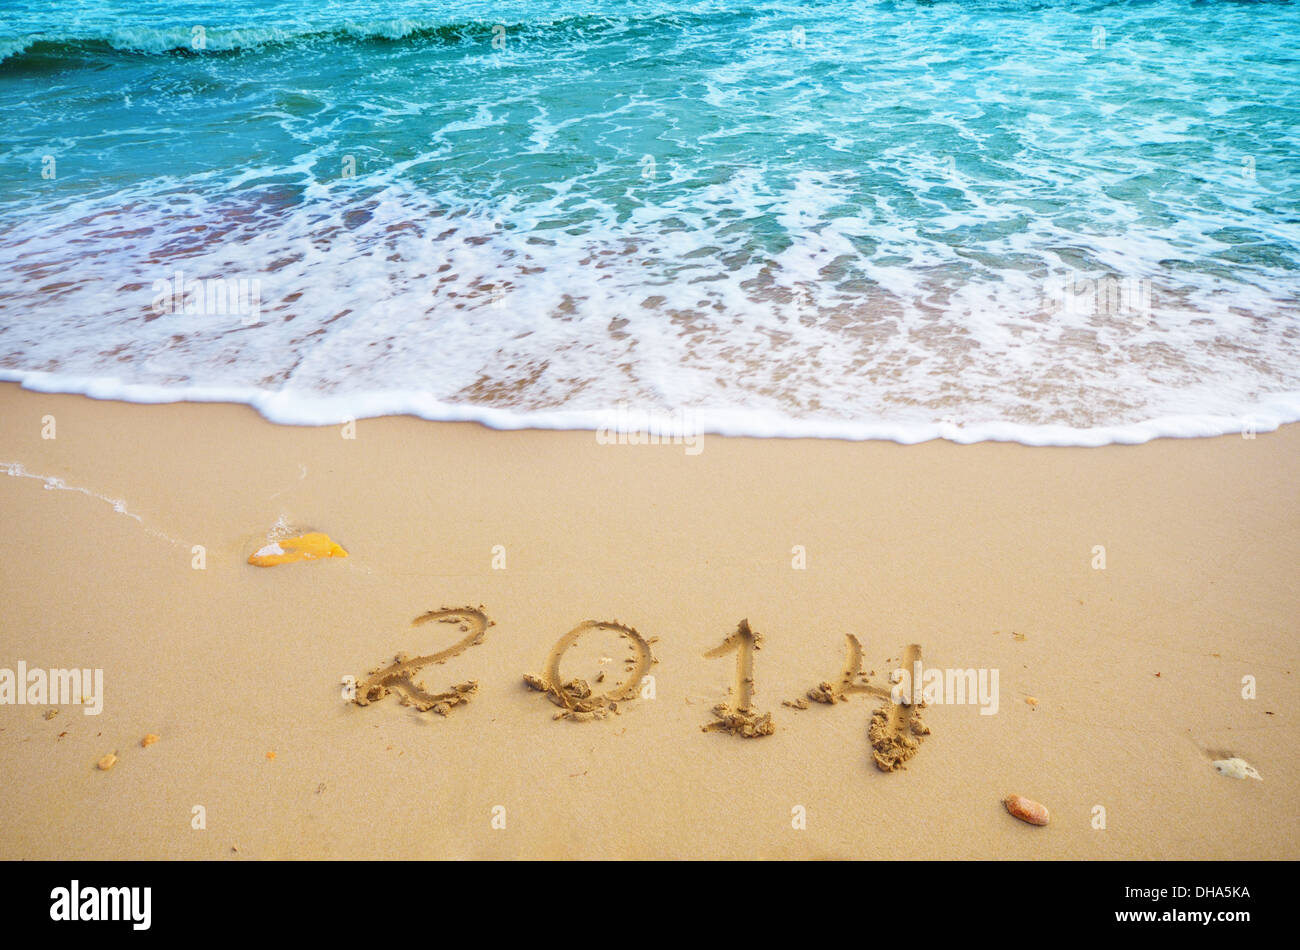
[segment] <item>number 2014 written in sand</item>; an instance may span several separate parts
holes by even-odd
[[[525,674],[524,683],[547,696],[558,709],[553,718],[580,721],[600,719],[619,713],[620,705],[654,695],[649,669],[656,661],[651,650],[656,638],[645,638],[632,627],[617,621],[586,621],[577,625],[554,644],[541,675]],[[344,697],[359,706],[368,706],[394,693],[402,704],[448,716],[455,707],[469,702],[480,687],[475,679],[434,692],[416,678],[425,667],[442,664],[484,641],[492,622],[482,606],[432,610],[414,619],[413,626],[437,623],[456,625],[465,636],[441,652],[418,656],[398,654],[391,663],[371,671],[362,681],[346,676]],[[921,719],[919,707],[888,688],[872,684],[863,669],[862,645],[854,635],[847,635],[845,664],[836,677],[807,691],[806,697],[783,703],[794,709],[807,709],[809,701],[833,705],[861,692],[882,702],[873,712],[868,730],[874,764],[884,772],[898,769],[919,750],[920,740],[930,732]],[[755,654],[762,646],[762,637],[743,619],[734,631],[704,657],[721,658],[734,654],[735,669],[730,701],[712,707],[713,719],[701,728],[750,739],[771,735],[775,728],[771,712],[761,712],[754,706]],[[564,680],[559,667],[565,653],[585,634],[599,631],[615,634],[629,643],[623,678],[608,687],[602,671],[593,684],[578,678]],[[902,657],[905,671],[920,663],[920,647],[910,644]]]

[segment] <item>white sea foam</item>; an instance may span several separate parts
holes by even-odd
[[[120,514],[142,525],[147,534],[181,546],[184,542],[146,524],[142,516],[129,510],[125,501],[84,487],[70,484],[63,477],[41,474],[29,471],[22,463],[0,461],[0,471],[11,477],[34,479],[42,483],[42,487],[49,491],[64,491],[76,493],[108,504],[116,514]]]
[[[698,432],[739,437],[780,438],[822,438],[854,441],[881,440],[910,445],[939,438],[967,445],[984,441],[1013,442],[1036,446],[1100,446],[1110,444],[1138,444],[1159,438],[1189,438],[1269,432],[1300,419],[1300,392],[1272,395],[1234,415],[1196,414],[1170,415],[1131,423],[1080,428],[995,421],[970,424],[950,422],[912,423],[793,418],[777,413],[729,409],[691,411],[690,417]],[[90,379],[0,370],[0,380],[20,382],[25,388],[40,392],[81,394],[95,398],[149,404],[178,402],[239,403],[250,405],[270,421],[288,425],[319,426],[336,425],[349,420],[395,415],[411,415],[433,421],[474,422],[500,430],[539,429],[596,431],[609,425],[618,408],[595,410],[556,410],[521,412],[474,405],[441,403],[426,391],[395,391],[343,397],[227,388],[158,387],[97,378]]]
[[[1286,287],[1200,279],[1156,290],[1150,315],[1096,313],[1062,307],[1051,289],[1064,280],[1102,278],[1059,271],[1047,280],[1012,270],[956,279],[944,244],[920,240],[914,228],[873,214],[826,219],[823,210],[847,199],[853,177],[803,172],[779,189],[758,168],[742,170],[683,199],[640,208],[623,224],[609,208],[575,235],[538,225],[569,213],[564,185],[525,208],[465,215],[393,183],[359,201],[329,196],[275,213],[190,197],[179,212],[138,205],[128,217],[88,199],[69,205],[58,228],[31,226],[20,237],[46,291],[1,304],[0,347],[24,356],[2,374],[31,388],[150,402],[184,399],[247,402],[277,422],[317,424],[387,412],[479,421],[496,426],[595,427],[598,415],[620,401],[665,411],[688,407],[714,432],[919,440],[935,436],[1078,445],[1240,431],[1250,415],[1261,430],[1295,418],[1300,362]],[[150,308],[159,287],[210,286],[214,280],[260,288],[256,323],[242,310],[180,307],[160,315]],[[1133,274],[1170,250],[1166,236],[1136,232],[1125,239],[1096,237],[1090,253]],[[759,253],[720,211],[773,221],[788,238],[783,249]],[[173,263],[158,260],[160,246],[185,240],[200,221],[224,239],[189,244]],[[974,199],[969,210],[927,224],[956,229],[994,214]],[[1022,234],[998,252],[1029,255],[1036,245]],[[863,240],[886,262],[865,267],[857,262]]]

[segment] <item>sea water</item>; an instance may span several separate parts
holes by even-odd
[[[1300,3],[1190,1],[838,0],[732,2],[527,0],[262,0],[256,3],[129,0],[0,1],[0,376],[36,389],[145,401],[184,399],[247,401],[276,422],[312,424],[398,411],[495,426],[598,427],[611,410],[689,414],[709,431],[762,435],[1090,444],[1265,429],[1300,418]]]

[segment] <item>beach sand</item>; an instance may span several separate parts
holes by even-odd
[[[0,525],[0,666],[103,669],[103,713],[49,704],[0,706],[0,858],[1300,858],[1300,584],[1300,425],[1272,433],[1098,448],[705,438],[697,456],[676,445],[599,445],[593,432],[504,431],[403,417],[358,421],[354,430],[273,426],[247,407],[213,404],[135,405],[0,387]],[[902,771],[877,770],[867,736],[873,710],[886,702],[866,693],[802,710],[784,706],[840,672],[852,633],[878,687],[911,643],[932,667],[999,671],[999,709],[932,703],[923,712],[931,731]],[[526,685],[564,635],[586,620],[623,622],[651,642],[654,697],[637,695],[600,721],[556,721],[557,706]],[[421,674],[431,690],[476,679],[478,692],[444,716],[384,698],[363,708],[345,700],[343,683],[394,660],[447,649],[465,634],[454,624],[411,622],[432,609],[480,606],[492,622],[481,642]],[[736,684],[734,653],[707,658],[745,619],[763,639],[753,658],[753,708],[773,714],[774,734],[749,739],[704,729]],[[602,629],[584,634],[561,660],[561,670],[600,689],[623,679],[630,638]],[[278,526],[327,532],[350,556],[260,569],[246,562]],[[1047,805],[1052,823],[1036,828],[1009,816],[1001,800],[1014,792]],[[1210,762],[1231,753],[1249,761],[1264,781],[1221,777]],[[1256,699],[1243,698],[1243,677],[1254,677]]]

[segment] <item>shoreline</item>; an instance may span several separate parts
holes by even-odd
[[[355,429],[274,425],[245,404],[145,405],[0,386],[0,458],[32,477],[0,478],[1,666],[104,670],[103,711],[0,704],[0,767],[16,779],[0,795],[0,858],[656,857],[765,858],[1300,858],[1300,759],[1296,752],[1300,536],[1300,424],[1270,432],[1089,448],[708,436],[694,456],[679,445],[600,445],[591,431],[503,430],[396,415],[355,421]],[[902,771],[882,773],[871,760],[872,694],[798,710],[785,704],[841,674],[851,633],[877,687],[912,643],[935,669],[999,671],[997,712],[939,702],[924,709],[929,732]],[[557,642],[585,620],[629,625],[650,643],[654,698],[638,695],[598,722],[555,721],[557,707],[523,680],[544,672]],[[340,678],[450,647],[461,634],[411,622],[431,610],[481,606],[491,623],[480,643],[423,672],[431,689],[477,679],[479,691],[444,717],[384,699],[362,709],[342,699]],[[704,730],[736,681],[732,653],[709,658],[745,619],[764,640],[752,656],[755,709],[772,714],[775,732],[752,740]],[[349,557],[259,569],[245,563],[279,525],[328,532]],[[627,637],[606,629],[583,635],[562,657],[565,677],[622,676]],[[1037,829],[1010,818],[1000,801],[1011,793],[1047,804],[1052,823]],[[1265,781],[1226,779],[1210,763],[1225,752],[1249,760]],[[1244,676],[1255,677],[1256,699],[1242,698]]]
[[[987,442],[1014,443],[1033,447],[1092,448],[1113,445],[1136,445],[1167,438],[1202,438],[1268,432],[1300,422],[1300,392],[1271,393],[1245,414],[1165,415],[1133,422],[1083,428],[1051,423],[986,422],[965,424],[955,422],[857,423],[832,419],[790,419],[773,414],[765,416],[734,410],[635,410],[622,400],[617,408],[598,410],[508,410],[485,403],[444,403],[423,392],[393,392],[371,397],[310,395],[305,403],[278,392],[222,387],[179,387],[126,383],[101,377],[72,377],[40,372],[0,368],[0,387],[9,384],[43,395],[69,395],[132,405],[212,404],[249,407],[273,425],[328,427],[355,421],[405,417],[431,423],[472,423],[497,431],[612,431],[629,420],[642,429],[662,429],[701,437],[876,442],[911,445],[939,439],[965,445]]]

